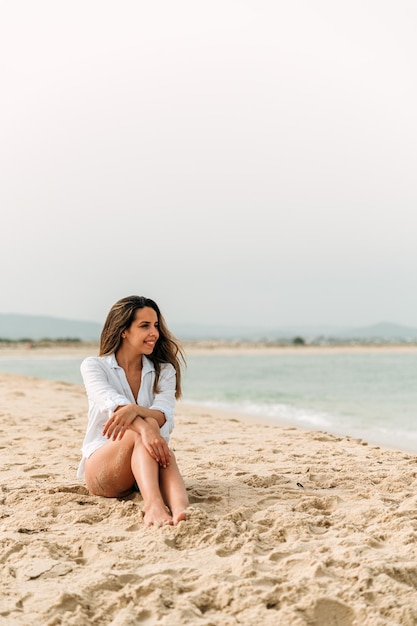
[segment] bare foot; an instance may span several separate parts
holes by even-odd
[[[188,518],[186,511],[182,510],[177,513],[178,512],[173,512],[173,524],[175,525],[179,523],[181,521],[186,521]]]
[[[166,508],[164,504],[156,502],[149,505],[150,506],[145,507],[144,522],[146,526],[157,525],[159,526],[164,525],[173,525],[173,519]]]

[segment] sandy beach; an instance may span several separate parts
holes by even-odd
[[[264,423],[242,416],[178,404],[172,441],[191,501],[189,520],[174,527],[146,528],[142,521],[142,499],[138,493],[121,500],[90,496],[83,483],[75,478],[86,421],[87,404],[82,386],[0,373],[1,423],[0,565],[1,569],[0,623],[10,625],[164,625],[331,626],[411,626],[417,624],[417,457],[400,451],[386,450],[359,440]]]

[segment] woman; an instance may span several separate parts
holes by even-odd
[[[88,488],[92,494],[108,497],[119,497],[131,493],[136,481],[144,502],[144,521],[146,525],[174,525],[186,519],[186,510],[189,504],[185,486],[177,465],[173,451],[168,447],[169,436],[173,429],[175,399],[181,396],[181,378],[180,363],[183,353],[169,331],[157,305],[153,300],[138,295],[120,299],[110,310],[101,333],[99,357],[87,357],[81,365],[81,371],[89,402],[88,425],[82,448],[82,458],[78,471],[78,477],[84,477]]]

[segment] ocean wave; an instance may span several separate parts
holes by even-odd
[[[376,423],[358,423],[358,417],[353,415],[338,415],[323,411],[297,407],[286,404],[278,403],[272,404],[251,402],[201,401],[187,399],[183,401],[204,406],[249,415],[266,419],[277,424],[302,428],[306,430],[325,431],[338,436],[346,436],[361,439],[367,443],[384,447],[399,449],[413,453],[417,453],[417,432],[413,424],[399,428],[397,424],[392,423],[392,428],[388,425],[382,426]]]

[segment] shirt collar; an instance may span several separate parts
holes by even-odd
[[[143,368],[142,371],[142,375],[151,371],[156,371],[153,362],[144,355],[142,355],[142,364]],[[102,357],[109,365],[113,369],[122,369],[118,364],[114,353],[109,355]]]

